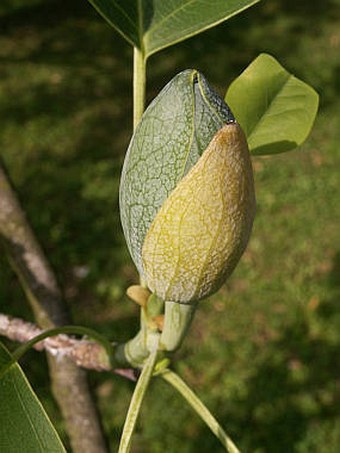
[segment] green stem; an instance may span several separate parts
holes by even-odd
[[[144,111],[145,105],[146,81],[146,59],[143,50],[136,47],[134,47],[133,56],[133,130],[135,130],[140,121]],[[140,282],[141,286],[146,287],[146,285],[141,275],[140,277]]]
[[[146,61],[144,53],[140,48],[134,47],[133,62],[133,129],[135,130],[141,118],[144,111],[145,105],[146,78]]]
[[[164,325],[160,341],[160,348],[170,352],[170,351],[174,351],[179,348],[190,326],[197,307],[197,303],[191,304],[180,304],[175,302],[167,301],[165,303],[165,308]]]
[[[134,393],[131,400],[124,426],[119,448],[118,453],[128,453],[130,450],[132,436],[145,394],[151,379],[158,355],[158,343],[156,343],[153,350],[150,354],[145,362],[142,372],[137,382]]]
[[[164,302],[155,295],[151,295],[148,300],[146,307],[141,309],[140,329],[135,337],[123,344],[117,345],[115,352],[115,359],[121,364],[126,366],[141,367],[149,355],[154,343],[155,338],[159,336],[158,330],[151,327],[149,323],[151,318],[161,314],[163,312]]]
[[[218,422],[208,409],[198,397],[178,375],[168,369],[158,374],[162,377],[162,378],[173,386],[186,400],[212,431],[229,453],[241,453],[230,438],[225,432]]]
[[[140,367],[142,363],[144,363],[148,356],[150,352],[147,347],[147,343],[146,332],[141,329],[137,334],[137,335],[127,342],[122,344],[119,344],[115,353],[115,357],[119,363],[120,363],[124,366]]]

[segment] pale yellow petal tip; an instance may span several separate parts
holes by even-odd
[[[147,302],[151,294],[149,290],[139,285],[131,285],[126,291],[127,296],[133,301],[142,307],[145,308],[147,304]]]
[[[232,272],[240,258],[248,242],[255,213],[255,196],[252,169],[247,143],[242,130],[237,123],[228,123],[217,132],[197,163],[180,182],[164,203],[153,221],[145,238],[142,253],[145,279],[150,289],[163,299],[186,303],[204,298],[215,292]]]

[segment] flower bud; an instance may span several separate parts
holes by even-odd
[[[120,187],[120,206],[122,225],[129,250],[139,272],[150,289],[163,300],[190,304],[216,291],[233,270],[245,248],[250,234],[255,211],[255,198],[251,162],[245,137],[229,108],[222,99],[209,85],[204,76],[195,70],[186,70],[174,77],[147,108],[132,138],[125,158]]]

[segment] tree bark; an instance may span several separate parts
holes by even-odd
[[[62,294],[53,271],[27,219],[0,160],[0,237],[11,264],[19,279],[32,308],[36,321],[41,328],[46,329],[70,324],[70,319],[66,309]],[[65,420],[65,424],[72,448],[74,453],[107,453],[107,449],[98,415],[89,388],[85,372],[79,368],[66,357],[56,359],[48,353],[49,370],[53,392]]]
[[[33,348],[39,351],[47,351],[58,361],[62,358],[68,358],[78,366],[88,369],[111,372],[124,377],[135,382],[138,375],[138,370],[131,368],[126,368],[126,363],[124,358],[119,351],[117,356],[113,356],[111,361],[104,347],[97,342],[85,339],[76,339],[65,334],[59,334],[54,336],[50,336],[34,344]],[[30,322],[4,314],[0,313],[0,336],[3,336],[13,341],[21,343],[26,343],[44,332],[44,330],[39,328],[38,326]],[[119,357],[123,357],[123,362],[119,362]],[[119,349],[119,344],[116,348]]]
[[[61,358],[68,358],[77,365],[83,368],[99,371],[114,371],[107,352],[103,346],[97,342],[85,339],[77,339],[64,334],[57,334],[59,335],[50,336],[34,344],[34,348],[39,351],[45,350],[59,361]],[[39,336],[45,331],[34,324],[23,320],[0,313],[0,336],[4,336],[14,341],[25,343]]]

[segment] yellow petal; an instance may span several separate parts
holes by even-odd
[[[218,131],[197,163],[180,182],[164,203],[153,221],[145,238],[142,251],[144,277],[150,289],[162,299],[186,303],[206,297],[217,290],[234,269],[246,246],[249,238],[255,213],[255,198],[252,168],[247,144],[243,132],[237,123],[229,123]]]

